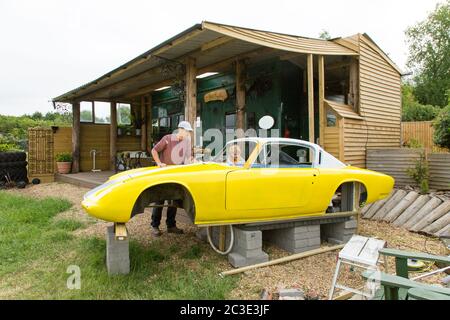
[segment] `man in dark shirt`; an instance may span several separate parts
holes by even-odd
[[[166,135],[155,145],[151,151],[154,160],[159,167],[164,167],[168,165],[179,165],[191,163],[192,155],[192,149],[190,139],[190,134],[193,130],[189,122],[185,121],[181,121],[178,126],[178,129],[176,133]],[[166,222],[168,233],[182,234],[184,231],[176,227],[176,220],[175,220],[177,209],[176,207],[168,207]],[[162,216],[162,207],[154,207],[152,214],[152,234],[157,237],[161,236],[161,232],[159,228]],[[156,205],[164,205],[164,201],[156,202]]]

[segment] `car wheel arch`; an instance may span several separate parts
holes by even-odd
[[[145,208],[149,207],[151,203],[164,200],[181,200],[183,208],[193,223],[195,220],[195,201],[189,188],[178,182],[164,182],[162,183],[154,184],[147,187],[141,191],[135,202],[132,210],[131,217],[144,212]]]
[[[364,191],[365,189],[366,196],[364,201],[367,201],[369,193],[366,183],[358,179],[347,179],[340,181],[334,189],[332,196],[333,197],[339,189],[340,187],[348,183],[354,183],[352,184],[358,183],[363,186]],[[361,192],[359,193],[365,193],[363,192],[359,191]]]

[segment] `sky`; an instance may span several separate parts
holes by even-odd
[[[119,1],[111,0],[0,0],[0,114],[19,115],[39,111],[44,113],[53,110],[50,99],[95,79],[193,25],[204,20],[240,26],[317,38],[324,29],[333,37],[344,36],[367,32],[402,70],[406,71],[407,49],[404,32],[407,28],[426,18],[440,0],[318,0],[314,1],[290,0],[229,0],[225,1],[203,0],[173,0],[167,1],[135,0]]]

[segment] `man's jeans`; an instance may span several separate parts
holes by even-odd
[[[151,226],[157,229],[160,225],[162,217],[162,212],[163,208],[161,207],[154,207],[152,213],[152,219]],[[176,217],[177,209],[176,207],[168,207],[167,210],[167,215],[166,222],[167,228],[171,228],[176,226],[176,222],[175,217]],[[158,201],[160,202],[155,202],[156,205],[164,205],[165,201]]]

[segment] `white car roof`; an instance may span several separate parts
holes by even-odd
[[[241,138],[229,141],[227,144],[232,143],[236,143],[244,141],[248,141],[264,143],[271,142],[295,143],[299,143],[310,146],[311,147],[322,149],[319,145],[312,143],[308,141],[297,139],[288,138],[270,137],[265,138],[259,137],[244,137],[246,138]]]
[[[315,159],[313,162],[314,167],[319,168],[342,168],[346,166],[345,164],[327,152],[320,146],[311,142],[298,139],[285,138],[273,137],[266,138],[258,137],[246,137],[232,140],[227,143],[227,145],[242,142],[251,141],[249,142],[261,143],[261,144],[277,142],[280,143],[299,143],[303,145],[311,147],[315,150]],[[322,154],[320,162],[319,159],[319,153]]]

